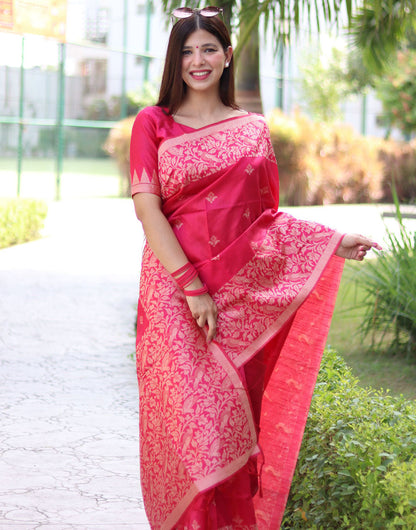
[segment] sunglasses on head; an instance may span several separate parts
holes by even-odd
[[[205,17],[213,17],[223,13],[223,9],[215,6],[209,6],[199,9],[194,9],[187,7],[183,7],[177,8],[172,11],[172,17],[179,19],[183,19],[188,18],[195,15],[199,15]]]

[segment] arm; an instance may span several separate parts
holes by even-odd
[[[188,260],[177,239],[168,221],[162,211],[160,197],[151,193],[138,193],[133,196],[134,205],[137,217],[142,222],[143,228],[148,244],[156,256],[169,273],[173,273],[188,262]],[[209,294],[204,294],[197,296],[187,296],[186,299],[193,317],[201,328],[208,324],[207,342],[211,341],[215,337],[217,314],[217,309],[215,303]],[[192,290],[201,288],[203,285],[198,276],[186,288]]]

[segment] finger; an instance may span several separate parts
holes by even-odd
[[[369,249],[374,248],[378,250],[382,250],[382,248],[377,242],[370,240],[370,239],[360,235],[359,238],[359,243],[367,247],[366,250],[371,250]]]
[[[207,321],[208,330],[207,337],[207,342],[211,342],[215,337],[216,331],[216,315],[209,315]]]

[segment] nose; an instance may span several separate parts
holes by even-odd
[[[204,63],[204,59],[201,50],[198,48],[196,48],[193,55],[193,61],[195,65],[200,65]]]

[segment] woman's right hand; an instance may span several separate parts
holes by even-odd
[[[184,265],[188,260],[162,210],[162,202],[160,197],[151,193],[137,193],[133,197],[136,213],[138,218],[142,223],[148,244],[156,256],[169,273],[171,273]],[[205,294],[197,296],[187,296],[186,298],[193,317],[196,321],[198,326],[202,328],[208,325],[207,338],[208,343],[215,337],[217,317],[217,308],[215,303],[209,294]],[[190,284],[186,286],[186,289],[193,290],[198,290],[204,286],[198,276]]]
[[[208,293],[196,296],[185,296],[192,315],[197,324],[200,328],[208,327],[207,338],[207,342],[211,342],[215,336],[218,312],[216,304],[210,295]]]

